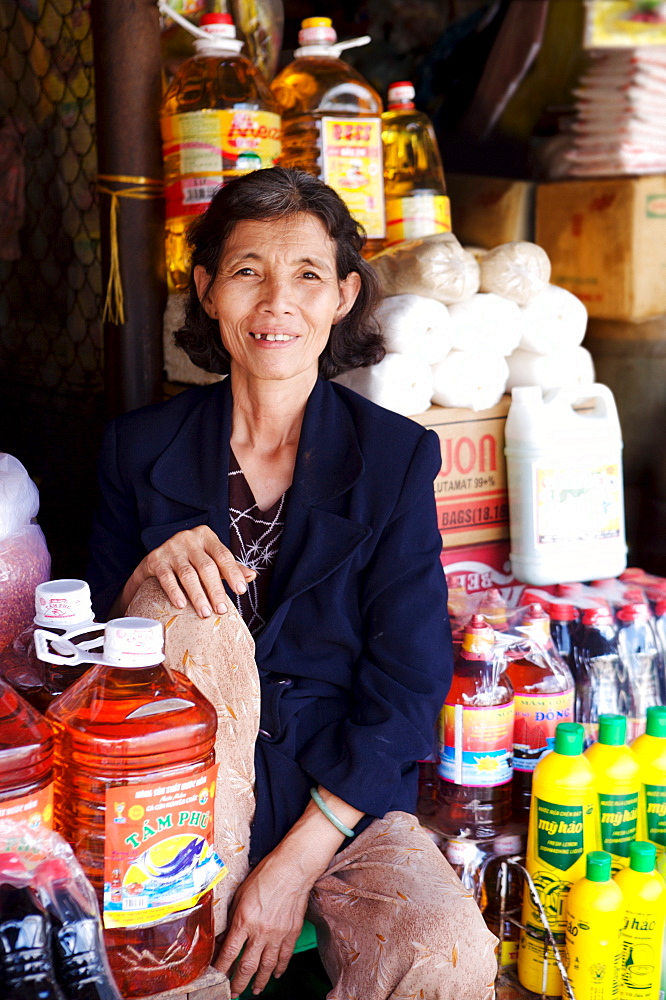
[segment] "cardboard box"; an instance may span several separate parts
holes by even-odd
[[[503,178],[446,173],[447,192],[451,201],[452,231],[463,244],[490,249],[503,243],[519,240],[532,240],[534,232],[534,207],[536,186],[533,182]]]
[[[439,436],[442,455],[442,467],[435,483],[438,521],[445,549],[509,538],[509,522],[506,467],[504,455],[504,429],[511,396],[505,395],[496,407],[482,411],[434,406],[424,413],[413,417],[418,423],[435,431]]]
[[[640,320],[666,313],[666,174],[643,177],[561,181],[538,185],[536,200],[536,241],[550,256],[553,266],[551,282],[569,289],[585,303],[590,316],[618,320]]]
[[[449,589],[449,600],[451,611],[455,613],[460,600],[494,588],[498,589],[508,607],[517,607],[526,585],[515,579],[512,573],[509,556],[510,544],[508,540],[499,541],[450,549],[443,549],[441,557]]]

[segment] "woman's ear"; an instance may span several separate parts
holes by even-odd
[[[210,276],[202,265],[197,265],[194,269],[193,276],[199,299],[204,311],[208,314],[210,318],[217,319],[218,315],[217,310],[211,301],[209,296],[210,284]]]
[[[361,288],[361,278],[358,272],[351,271],[344,280],[339,282],[340,298],[339,305],[334,315],[333,324],[338,323],[352,308]]]

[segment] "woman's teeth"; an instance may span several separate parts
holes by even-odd
[[[270,334],[252,333],[252,336],[256,339],[260,340],[275,341],[288,341],[294,339],[294,337],[290,335],[284,334]]]

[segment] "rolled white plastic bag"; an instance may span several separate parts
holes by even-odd
[[[375,314],[381,326],[387,352],[407,355],[430,365],[437,363],[445,357],[451,348],[451,322],[448,309],[444,304],[432,298],[414,294],[400,294],[383,299]]]
[[[389,352],[380,363],[369,367],[354,369],[335,378],[334,381],[346,386],[379,405],[405,416],[420,414],[429,408],[433,389],[433,368],[418,359]]]
[[[501,355],[453,350],[444,360],[433,367],[434,383],[432,402],[440,406],[469,408],[476,411],[487,409],[497,404],[505,391],[508,369],[507,361]]]
[[[479,266],[473,255],[464,250],[453,233],[442,233],[400,243],[381,252],[369,260],[377,273],[385,296],[409,293],[432,297],[446,304],[463,301],[479,290]]]
[[[590,351],[580,346],[560,351],[556,354],[546,355],[518,349],[508,358],[509,374],[507,389],[525,386],[538,386],[545,389],[570,387],[595,382],[594,365]]]
[[[516,241],[501,245],[479,257],[480,275],[480,291],[492,292],[521,304],[527,304],[547,286],[551,273],[551,263],[544,249],[533,243],[525,241]]]
[[[553,285],[549,285],[526,305],[521,307],[523,318],[522,336],[518,346],[522,349],[541,354],[555,354],[562,350],[579,346],[584,339],[587,323],[587,311],[581,300],[565,289]]]
[[[477,293],[466,301],[450,305],[448,309],[451,321],[452,348],[459,351],[480,352],[488,352],[506,357],[520,344],[523,328],[523,318],[521,309],[516,303],[492,293]]]

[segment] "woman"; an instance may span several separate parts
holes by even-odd
[[[334,986],[331,997],[387,998],[414,995],[476,1000],[493,995],[494,941],[459,882],[414,818],[418,760],[430,754],[433,725],[451,679],[451,644],[432,483],[440,465],[438,439],[415,423],[378,407],[328,379],[350,368],[378,362],[384,353],[372,313],[379,295],[375,276],[360,254],[364,240],[342,200],[330,188],[305,173],[277,168],[252,173],[222,188],[191,232],[192,271],[185,327],[176,338],[197,365],[230,378],[122,417],[109,428],[100,461],[102,500],[93,535],[92,583],[99,614],[123,613],[146,581],[158,580],[175,613],[192,606],[202,624],[222,618],[234,600],[254,633],[261,688],[261,722],[254,752],[256,806],[250,845],[251,871],[235,894],[217,966],[227,971],[244,949],[232,977],[232,996],[237,996],[254,976],[255,993],[286,968],[306,912],[317,926],[320,951]]]

